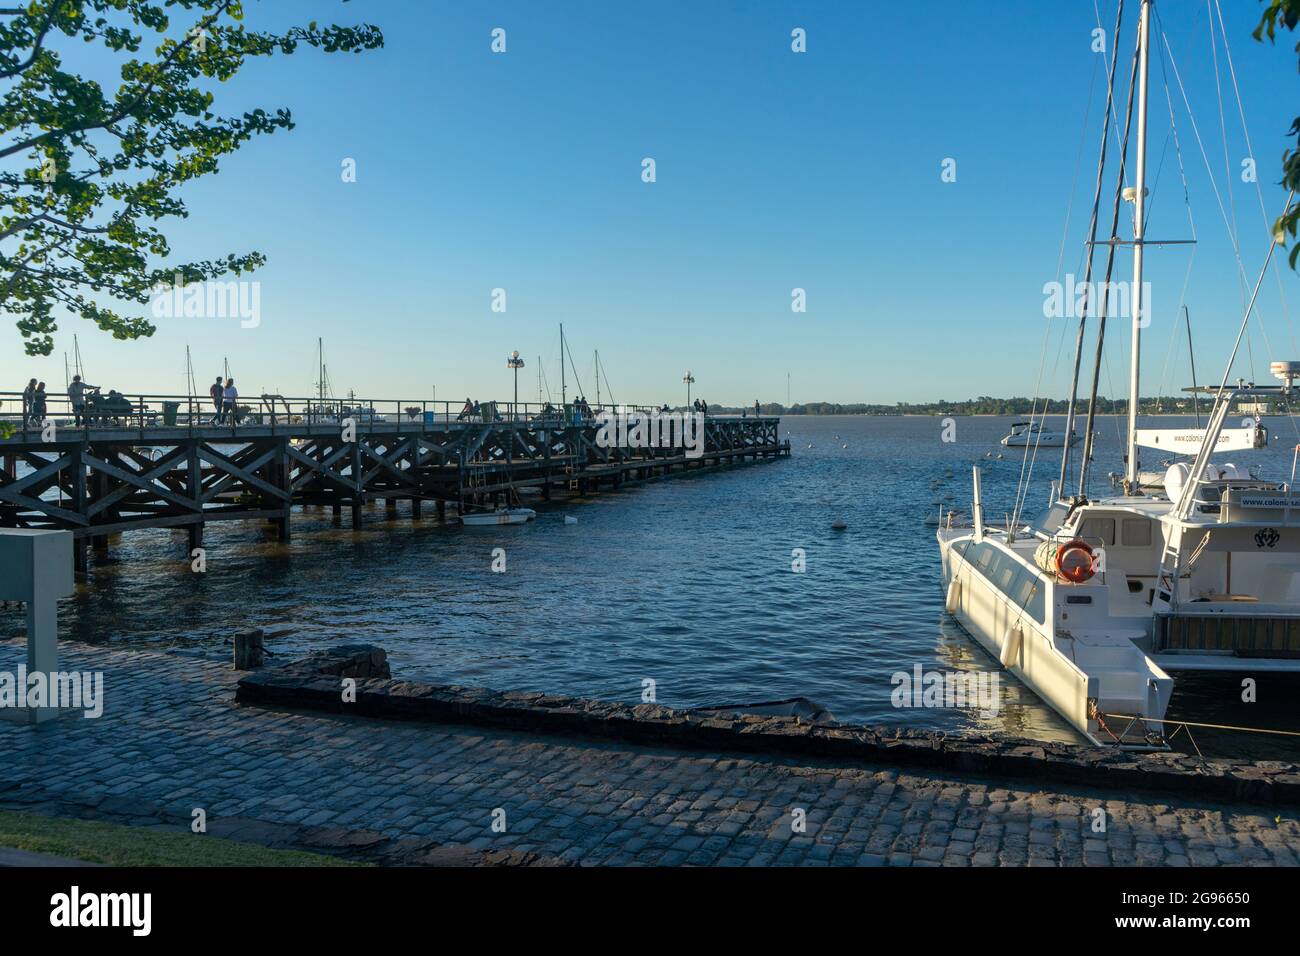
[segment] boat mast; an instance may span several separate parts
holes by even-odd
[[[1139,494],[1138,472],[1139,466],[1136,436],[1139,395],[1141,327],[1143,319],[1143,261],[1145,225],[1144,221],[1147,124],[1147,102],[1151,0],[1143,0],[1139,23],[1139,77],[1134,208],[1133,279],[1130,297],[1132,316],[1131,341],[1131,361],[1125,489],[1127,495]]]
[[[563,324],[560,322],[560,339],[562,387],[562,407],[567,406],[567,388],[565,376],[565,350]]]
[[[596,387],[597,407],[599,408],[601,403],[600,398],[601,394],[600,389],[600,369],[599,354],[598,350],[595,350],[595,365]]]

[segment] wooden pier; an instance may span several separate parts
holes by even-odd
[[[611,447],[597,440],[601,420],[571,408],[488,403],[471,418],[442,403],[363,402],[265,397],[244,408],[241,424],[211,422],[214,412],[192,397],[131,396],[129,414],[75,426],[70,407],[38,421],[23,420],[20,395],[0,394],[0,460],[0,527],[67,529],[74,533],[76,571],[85,572],[87,545],[103,552],[111,535],[147,528],[187,529],[190,550],[202,546],[204,525],[215,520],[273,522],[280,540],[290,539],[292,508],[302,505],[331,506],[337,516],[349,508],[353,528],[360,528],[365,505],[382,500],[391,514],[404,499],[416,518],[429,501],[444,521],[448,502],[459,512],[511,502],[520,490],[532,488],[544,501],[558,495],[583,495],[680,473],[789,456],[789,443],[779,439],[779,418],[763,416],[710,416],[703,418],[703,444],[690,455],[683,447]],[[626,414],[659,412],[648,408],[619,407]]]

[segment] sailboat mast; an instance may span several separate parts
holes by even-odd
[[[562,407],[567,405],[567,388],[565,376],[565,349],[563,325],[564,324],[560,323],[560,340],[562,387]]]
[[[599,354],[598,350],[595,350],[595,367],[596,387],[597,407],[600,407],[601,402],[600,379],[600,367]]]
[[[1130,296],[1132,316],[1131,341],[1131,366],[1129,400],[1125,490],[1128,495],[1139,494],[1139,466],[1136,436],[1139,395],[1141,327],[1144,320],[1143,263],[1145,224],[1144,220],[1147,129],[1147,104],[1151,0],[1143,0],[1139,24],[1139,78],[1134,209],[1133,280]]]

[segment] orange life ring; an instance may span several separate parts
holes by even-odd
[[[1092,547],[1080,539],[1072,539],[1059,547],[1056,551],[1054,563],[1059,576],[1073,583],[1081,583],[1091,578],[1094,572],[1094,557]]]

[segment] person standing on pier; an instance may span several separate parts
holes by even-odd
[[[757,418],[761,413],[759,400],[756,399],[754,402],[754,411]]]
[[[79,427],[86,422],[86,394],[88,390],[93,391],[96,387],[84,382],[80,375],[74,375],[71,383],[68,388],[68,395],[74,416],[74,424]]]
[[[214,414],[213,423],[220,424],[224,422],[223,408],[224,398],[224,388],[222,376],[217,376],[215,382],[210,388],[210,397],[213,403],[215,412]]]
[[[32,378],[22,393],[22,421],[24,429],[30,424],[32,417],[33,398],[38,382],[37,378]]]
[[[33,424],[40,425],[45,419],[47,412],[47,394],[45,390],[46,387],[44,382],[39,382],[32,396],[31,411],[31,415]]]
[[[221,417],[222,424],[229,415],[231,425],[239,425],[239,418],[237,405],[238,393],[233,378],[228,378],[223,389],[223,405]]]

